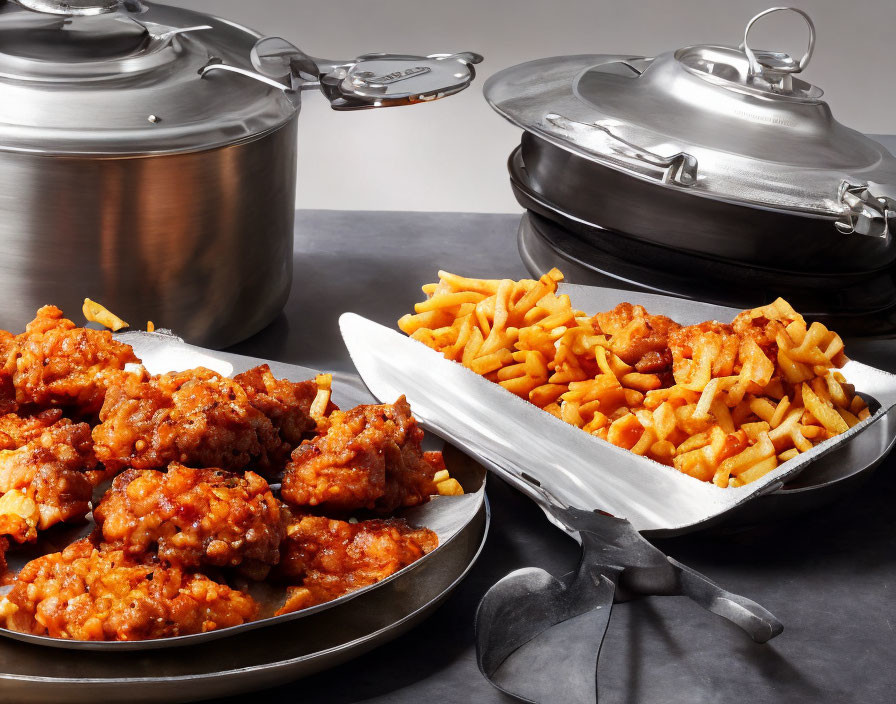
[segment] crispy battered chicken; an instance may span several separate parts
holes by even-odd
[[[22,416],[15,413],[10,413],[0,417],[0,451],[17,449],[38,437],[48,428],[57,423],[62,417],[62,409],[53,408],[31,415]]]
[[[104,542],[104,548],[121,549],[131,558],[143,560],[155,550],[164,563],[187,569],[205,567],[242,567],[244,572],[257,579],[263,579],[279,559],[279,546],[284,530],[279,505],[265,480],[253,472],[240,476],[216,469],[192,469],[173,463],[166,472],[151,470],[129,470],[119,475],[94,511],[98,531]]]
[[[237,382],[204,367],[188,371],[154,376],[145,381],[129,376],[123,384],[110,389],[100,413],[101,424],[93,429],[97,457],[109,468],[164,469],[171,461],[194,467],[216,467],[231,471],[242,470],[251,465],[263,473],[277,472],[288,457],[289,448],[280,438],[270,419],[252,404],[244,388]]]
[[[0,603],[0,617],[10,630],[59,638],[98,641],[107,640],[130,641],[187,635],[238,625],[257,618],[258,606],[250,596],[214,581],[203,575],[186,572],[179,568],[137,563],[120,551],[101,551],[85,538],[72,544],[62,552],[48,555],[29,562],[18,575],[9,594]]]
[[[288,613],[332,600],[357,589],[374,584],[411,564],[438,546],[436,534],[425,528],[413,529],[403,519],[372,520],[352,523],[315,516],[304,516],[293,521],[287,528],[287,536],[282,547],[283,561],[278,570],[279,575],[296,586],[289,589],[287,601],[277,614]]]
[[[94,483],[94,471],[96,464],[89,427],[86,423],[74,424],[66,418],[49,427],[17,449],[0,451],[0,535],[9,535],[19,542],[34,541],[38,530],[44,530],[58,523],[83,520],[88,511]]]
[[[777,347],[776,338],[778,333],[783,327],[783,323],[777,320],[771,321],[764,317],[753,317],[752,311],[743,311],[734,318],[731,329],[743,339],[752,338],[770,358],[775,358],[777,354]]]
[[[621,303],[611,311],[599,313],[592,318],[592,324],[597,332],[611,336],[610,349],[627,364],[634,366],[637,372],[647,374],[668,374],[672,367],[672,358],[667,342],[670,334],[682,327],[666,316],[648,314],[644,306]]]
[[[119,381],[126,364],[139,362],[130,346],[114,340],[110,332],[76,327],[72,321],[64,318],[61,310],[53,306],[45,306],[38,311],[36,317],[19,336],[0,338],[0,405],[8,411],[24,406],[51,407],[64,407],[77,416],[95,416],[101,408],[107,388]]]
[[[714,376],[727,376],[733,374],[738,350],[741,342],[741,336],[734,332],[732,326],[714,321],[708,321],[699,324],[680,328],[669,336],[669,346],[673,359],[676,379],[684,378],[689,364],[698,350],[705,348],[712,358],[712,372]]]
[[[11,371],[14,366],[14,350],[15,336],[5,330],[0,330],[0,414],[10,413],[16,410],[18,406],[15,400],[15,390]]]
[[[290,451],[316,430],[316,421],[310,417],[310,409],[317,393],[317,386],[314,381],[292,382],[285,379],[275,379],[268,365],[264,364],[236,376],[233,379],[244,388],[251,404],[269,418],[283,441],[290,446]]]
[[[352,523],[321,516],[321,512],[373,511],[384,516],[397,508],[421,504],[438,491],[434,479],[441,463],[421,449],[422,434],[404,397],[392,405],[362,406],[342,414],[331,402],[323,409],[329,387],[324,380],[293,382],[276,378],[266,364],[230,379],[207,369],[148,376],[129,347],[114,340],[109,332],[78,328],[55,307],[46,306],[18,337],[0,330],[0,577],[12,588],[0,601],[0,624],[17,631],[77,640],[138,640],[179,636],[237,625],[258,618],[259,606],[249,595],[216,581],[232,569],[253,580],[263,580],[273,571],[282,588],[288,584],[283,614],[330,600],[388,577],[437,547],[436,533],[393,518]],[[121,471],[93,512],[97,530],[61,551],[30,561],[17,576],[7,571],[6,556],[10,541],[29,542],[55,523],[85,520],[96,485]],[[310,514],[295,518],[256,471],[275,477],[289,464],[281,494]]]
[[[405,397],[401,397],[394,405],[369,405],[331,414],[326,434],[305,442],[295,450],[284,474],[281,493],[286,501],[299,507],[315,507],[342,512],[366,508],[386,515],[398,508],[424,503],[436,490],[433,480],[436,468],[425,460],[421,447],[423,432],[418,426]]]

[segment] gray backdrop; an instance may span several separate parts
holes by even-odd
[[[491,111],[481,97],[482,79],[500,69],[530,59],[561,54],[590,53],[628,53],[649,55],[695,43],[739,43],[748,18],[774,3],[770,0],[641,0],[626,2],[567,0],[334,0],[327,2],[297,2],[293,0],[167,0],[173,4],[209,12],[288,39],[312,55],[344,59],[369,51],[435,52],[473,50],[486,56],[474,88],[447,100],[406,108],[338,114],[330,111],[322,97],[307,92],[301,119],[298,206],[310,208],[506,212],[519,210],[507,185],[505,161],[519,137],[517,131]],[[815,56],[804,77],[822,87],[837,119],[850,126],[871,133],[895,133],[896,90],[892,79],[896,65],[891,39],[896,21],[896,0],[800,0],[799,5],[813,16],[818,34]],[[806,33],[798,16],[778,12],[756,28],[756,44],[802,55]]]

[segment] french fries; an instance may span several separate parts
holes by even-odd
[[[439,282],[422,287],[428,298],[397,322],[401,331],[557,417],[615,445],[721,487],[737,487],[755,481],[780,465],[869,417],[871,411],[837,370],[847,362],[842,339],[819,322],[809,324],[783,299],[742,313],[730,324],[711,322],[684,328],[661,316],[650,316],[643,308],[626,304],[592,317],[572,307],[569,297],[556,292],[564,275],[554,268],[538,280],[476,279],[439,271]]]

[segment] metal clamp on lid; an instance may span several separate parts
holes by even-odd
[[[844,215],[834,223],[838,231],[847,234],[858,234],[885,239],[889,236],[891,222],[896,226],[896,200],[885,196],[879,197],[870,192],[868,184],[855,184],[845,180],[841,182],[838,194],[838,203],[843,207]]]
[[[401,105],[433,100],[457,93],[469,86],[475,76],[473,65],[481,62],[482,57],[472,52],[423,56],[396,54],[366,54],[347,61],[313,58],[282,38],[270,37],[258,41],[251,53],[252,64],[258,73],[213,60],[201,70],[202,77],[215,70],[225,70],[246,76],[294,94],[307,89],[320,88],[335,110],[350,110]]]
[[[663,183],[681,186],[692,186],[697,182],[698,164],[696,157],[683,151],[667,157],[655,153],[613,134],[609,127],[598,123],[591,124],[574,121],[555,113],[551,113],[545,116],[546,122],[565,131],[583,134],[589,133],[604,138],[605,147],[601,150],[595,142],[582,146],[595,155],[611,158],[623,165],[655,178]],[[655,175],[656,169],[661,172]]]

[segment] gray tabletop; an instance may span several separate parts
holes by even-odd
[[[664,551],[733,591],[757,600],[785,623],[785,633],[765,646],[755,645],[735,627],[681,597],[651,598],[615,606],[600,664],[601,704],[670,704],[790,702],[893,702],[896,691],[896,528],[894,459],[890,459],[856,492],[824,510],[758,529],[731,534],[700,534],[659,543]],[[420,285],[435,279],[438,268],[480,276],[520,277],[526,274],[517,254],[515,238],[518,215],[383,213],[305,211],[298,213],[294,289],[283,316],[267,329],[233,351],[319,368],[351,369],[336,323],[340,312],[353,311],[389,325],[421,298]],[[434,616],[409,634],[353,662],[289,686],[231,700],[341,704],[356,702],[506,703],[514,700],[493,689],[477,671],[473,641],[473,619],[476,606],[486,588],[512,570],[537,565],[559,576],[576,568],[578,546],[550,525],[535,506],[494,477],[488,491],[493,513],[492,528],[484,553],[464,583]],[[893,343],[864,344],[857,359],[894,366]]]

